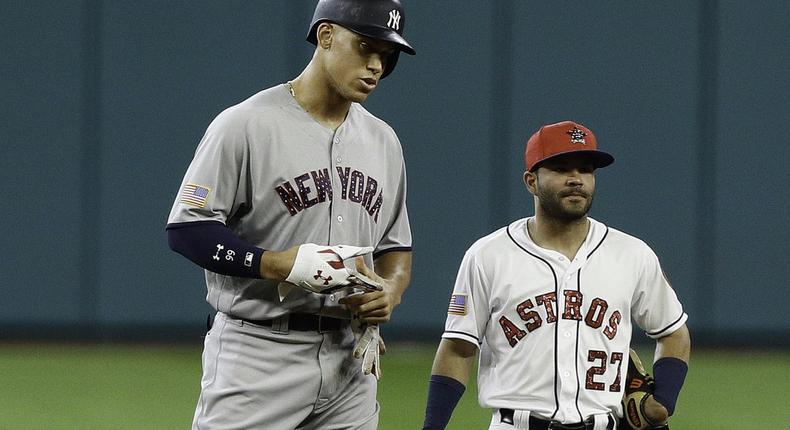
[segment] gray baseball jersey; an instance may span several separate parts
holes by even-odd
[[[653,339],[669,334],[681,327],[688,318],[664,275],[654,252],[642,241],[591,219],[589,233],[572,262],[559,252],[542,248],[534,243],[527,232],[527,219],[521,219],[477,241],[466,253],[461,264],[449,306],[444,337],[461,339],[480,346],[480,358],[478,378],[480,403],[483,407],[525,410],[541,417],[568,423],[582,421],[592,415],[614,413],[621,416],[620,406],[628,362],[633,321]]]
[[[224,223],[241,238],[263,249],[279,251],[304,243],[334,245],[373,246],[375,254],[395,250],[411,250],[411,235],[405,202],[406,190],[406,174],[400,143],[392,128],[356,103],[352,103],[346,119],[336,131],[324,127],[303,110],[284,85],[277,85],[223,111],[209,126],[186,173],[167,222],[218,221]],[[334,315],[345,311],[337,303],[338,295],[324,296],[298,289],[293,291],[281,302],[274,281],[226,276],[206,270],[207,300],[216,310],[239,318],[254,319],[271,319],[293,311]],[[251,264],[251,256],[236,255],[234,250],[217,247],[216,258],[244,259],[245,264]],[[367,256],[367,265],[373,267],[372,257]]]

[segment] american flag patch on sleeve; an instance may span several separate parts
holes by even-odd
[[[448,314],[453,315],[457,315],[462,316],[466,315],[467,311],[466,306],[466,295],[458,294],[454,294],[451,296],[450,303],[448,309]]]
[[[210,189],[206,187],[190,183],[184,184],[184,186],[180,196],[180,202],[194,207],[203,208],[206,203]]]

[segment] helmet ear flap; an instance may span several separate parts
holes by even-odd
[[[382,79],[388,75],[393,71],[398,60],[400,51],[396,50],[387,58],[386,66],[382,73]]]

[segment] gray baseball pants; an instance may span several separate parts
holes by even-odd
[[[360,361],[352,357],[355,338],[348,324],[340,330],[322,332],[287,330],[287,323],[264,327],[217,313],[212,328],[206,335],[202,361],[203,372],[200,393],[192,425],[193,430],[231,429],[298,430],[376,430],[378,423],[379,406],[376,400],[377,381],[373,375],[362,375]]]

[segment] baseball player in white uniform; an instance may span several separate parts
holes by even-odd
[[[379,409],[376,393],[381,343],[377,326],[389,320],[408,284],[411,270],[411,236],[406,206],[406,175],[401,145],[393,129],[360,106],[383,78],[392,72],[400,52],[415,53],[403,36],[404,12],[399,0],[320,0],[317,5],[307,39],[316,46],[313,58],[298,78],[262,91],[220,113],[208,128],[195,153],[169,215],[167,229],[170,247],[205,269],[207,300],[217,312],[205,340],[201,388],[192,429],[376,429]]]
[[[444,429],[466,386],[476,352],[480,351],[478,376],[479,404],[493,411],[490,429],[613,429],[618,428],[632,333],[634,323],[656,341],[655,395],[645,398],[645,413],[654,423],[663,423],[672,412],[687,370],[690,345],[684,310],[665,276],[653,251],[642,241],[587,216],[595,191],[595,169],[612,164],[614,157],[597,149],[597,141],[591,130],[575,122],[567,121],[542,127],[528,141],[525,154],[524,184],[534,197],[535,215],[516,221],[478,240],[467,250],[461,264],[450,301],[445,329],[433,366],[424,429]]]

